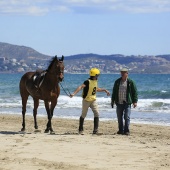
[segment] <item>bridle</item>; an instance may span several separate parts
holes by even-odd
[[[67,87],[65,81],[63,79],[63,81],[65,84],[65,86],[66,88],[63,87],[61,83],[60,81],[60,84],[61,86],[66,95],[70,97],[71,94]]]
[[[62,62],[64,61],[58,60],[59,63],[57,67],[57,73],[58,71],[57,75],[59,82],[62,82],[64,78],[64,68],[61,68],[60,64],[64,63]],[[60,77],[61,75],[62,73],[62,78]],[[64,67],[64,66],[63,65],[63,67]]]
[[[60,66],[59,73],[59,77],[58,77],[60,85],[67,96],[70,96],[71,94],[66,85],[66,84],[64,80],[64,75],[63,78],[60,78],[61,73],[63,76],[64,74],[64,72],[61,68]],[[63,81],[66,88],[64,88],[62,84],[61,85],[61,81],[62,83]],[[59,60],[59,64],[63,63],[63,61]]]

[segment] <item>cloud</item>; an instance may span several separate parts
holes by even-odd
[[[126,0],[122,1],[118,1],[114,4],[110,4],[110,9],[114,11],[121,11],[133,13],[157,13],[166,12],[170,12],[170,1],[168,0],[137,0],[129,0],[125,1]]]
[[[9,14],[30,15],[45,15],[50,12],[58,12],[67,13],[71,12],[78,13],[110,13],[118,12],[137,13],[153,13],[170,12],[170,1],[168,0],[56,0],[4,0],[0,0],[0,14]]]
[[[47,0],[16,0],[1,0],[0,3],[0,14],[12,14],[29,15],[43,15],[49,12],[47,7],[46,6],[42,6],[47,2],[49,1]]]

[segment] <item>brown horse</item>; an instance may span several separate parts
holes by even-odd
[[[64,57],[63,55],[61,59],[58,59],[56,55],[51,61],[47,69],[44,73],[43,81],[41,81],[41,84],[38,88],[35,84],[34,79],[36,75],[36,72],[28,72],[23,75],[20,81],[20,93],[22,100],[22,119],[23,117],[22,127],[21,131],[25,131],[25,120],[26,106],[29,94],[31,96],[32,96],[34,103],[33,113],[34,121],[34,127],[37,131],[38,127],[37,122],[36,116],[37,118],[37,111],[39,104],[39,100],[43,100],[44,102],[48,118],[47,126],[45,130],[45,134],[49,132],[54,133],[52,126],[51,120],[53,116],[53,112],[55,107],[57,104],[57,100],[59,96],[60,92],[59,82],[63,80],[64,76],[64,66],[63,59],[64,61]]]

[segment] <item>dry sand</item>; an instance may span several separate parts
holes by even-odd
[[[153,170],[170,170],[170,126],[159,126],[135,124],[131,124],[131,136],[117,135],[117,122],[110,121],[100,122],[99,130],[104,134],[102,135],[92,135],[93,125],[92,121],[85,120],[85,135],[78,135],[77,131],[78,127],[78,120],[61,119],[55,118],[52,121],[55,132],[55,135],[45,134],[44,131],[47,121],[46,117],[38,117],[38,123],[40,132],[34,132],[33,117],[31,116],[26,116],[26,134],[20,133],[22,117],[21,116],[15,115],[4,115],[0,114],[0,170],[76,170]]]

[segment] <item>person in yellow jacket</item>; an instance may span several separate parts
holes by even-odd
[[[105,89],[101,88],[98,87],[98,77],[100,74],[100,70],[96,68],[91,68],[89,74],[90,74],[90,78],[87,79],[89,80],[84,81],[84,83],[77,88],[70,96],[71,97],[72,97],[78,93],[79,91],[83,89],[82,96],[83,100],[82,101],[82,113],[79,120],[79,134],[83,134],[83,128],[84,120],[87,114],[89,106],[91,108],[94,114],[94,125],[93,134],[97,134],[98,132],[99,120],[99,116],[98,105],[96,101],[96,92],[106,92],[106,93],[109,97],[110,93],[110,92]]]

